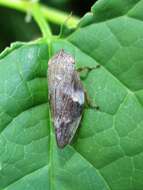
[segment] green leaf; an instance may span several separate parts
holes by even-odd
[[[99,0],[92,8],[92,12],[84,16],[75,31],[64,39],[52,39],[50,50],[45,41],[42,40],[38,42],[26,44],[20,43],[13,46],[1,55],[0,64],[0,152],[0,189],[13,190],[73,190],[94,190],[138,190],[143,188],[143,143],[142,139],[143,133],[143,52],[142,54],[143,42],[143,0],[125,0]],[[46,77],[49,52],[53,55],[61,48],[70,53],[75,57],[77,67],[83,67],[87,66],[94,67],[99,63],[101,67],[88,73],[87,77],[83,80],[83,84],[91,100],[99,106],[99,111],[91,109],[85,109],[80,128],[72,144],[61,150],[57,148],[49,114],[47,81]]]

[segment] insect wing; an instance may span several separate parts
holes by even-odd
[[[50,59],[48,75],[49,89],[49,93],[50,99],[53,118],[56,137],[57,143],[60,148],[62,148],[71,142],[79,125],[81,118],[82,113],[84,104],[84,91],[79,77],[77,72],[74,67],[74,61],[72,57],[68,54],[62,51],[57,54],[51,61]]]

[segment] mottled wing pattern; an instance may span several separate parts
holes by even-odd
[[[79,77],[74,67],[74,61],[72,57],[68,54],[62,51],[57,54],[56,55],[49,63],[48,79],[49,85],[49,93],[50,99],[53,118],[56,137],[57,143],[60,148],[62,148],[66,145],[70,143],[79,125],[81,118],[84,102],[84,91]]]
[[[64,86],[64,90],[62,90],[62,86],[59,88],[54,90],[56,91],[55,108],[54,112],[55,118],[55,124],[56,136],[58,144],[60,147],[64,147],[65,145],[70,143],[78,127],[80,122],[84,104],[84,94],[80,81],[79,82],[76,72],[76,70],[73,76],[73,77],[77,76],[71,82],[71,86],[68,86],[66,89]]]

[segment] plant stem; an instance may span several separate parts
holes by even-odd
[[[52,22],[56,24],[63,24],[66,20],[68,18],[69,14],[52,8],[39,4],[41,11],[43,15],[47,20]],[[31,8],[31,2],[29,1],[23,0],[19,1],[21,0],[0,0],[0,6],[4,6],[9,8],[24,12],[28,12]],[[79,20],[79,18],[74,16],[71,16],[68,21],[68,22],[65,23],[69,28],[74,27],[78,24]]]
[[[46,38],[49,43],[50,43],[50,40],[52,36],[51,30],[43,15],[43,14],[38,3],[32,3],[32,11],[31,9],[32,15],[37,23],[39,27],[40,28],[44,38]]]

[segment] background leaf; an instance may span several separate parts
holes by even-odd
[[[12,42],[19,41],[30,41],[35,39],[40,36],[40,31],[36,24],[33,20],[32,17],[30,23],[27,23],[26,20],[26,14],[10,9],[4,8],[5,7],[0,7],[0,28],[1,26],[0,35],[0,52]]]
[[[41,37],[41,35],[39,29],[33,19],[28,19],[26,18],[30,18],[30,9],[25,12],[21,12],[11,9],[6,6],[6,7],[1,6],[3,0],[1,0],[0,3],[0,28],[1,26],[0,35],[0,53],[6,47],[10,45],[10,43],[12,43],[16,41],[23,41],[25,42],[33,40],[37,38]],[[42,4],[51,8],[57,9],[57,11],[62,10],[68,14],[69,16],[72,11],[73,15],[83,16],[87,11],[90,11],[90,9],[93,4],[96,0],[83,1],[80,4],[80,0],[40,0],[39,2]],[[51,23],[48,19],[48,22],[51,28],[54,35],[59,35],[60,31],[60,25],[54,24],[52,21]],[[16,2],[13,2],[13,4],[18,4],[18,8],[20,3]],[[24,0],[24,1],[28,3],[32,0]],[[58,16],[56,16],[56,19],[59,20]],[[62,25],[66,19],[62,21]],[[5,2],[8,6],[7,0]],[[30,20],[27,23],[26,20]],[[19,0],[22,2],[23,0]]]
[[[92,8],[92,13],[84,16],[76,30],[66,38],[53,40],[50,49],[53,55],[60,49],[63,48],[75,57],[77,67],[92,66],[100,64],[100,68],[91,71],[83,81],[83,83],[93,103],[95,103],[100,107],[99,111],[91,109],[85,109],[80,128],[77,135],[72,144],[61,150],[57,149],[54,136],[51,130],[47,99],[47,81],[46,77],[47,67],[47,63],[49,58],[48,47],[44,41],[27,44],[16,44],[2,54],[0,62],[0,132],[0,189],[14,190],[18,189],[46,190],[44,189],[61,190],[67,189],[88,190],[142,190],[143,184],[143,168],[142,164],[143,160],[143,143],[142,139],[143,133],[143,61],[142,47],[143,31],[142,15],[143,1],[115,0],[108,1],[100,0]],[[118,6],[118,14],[115,13]]]

